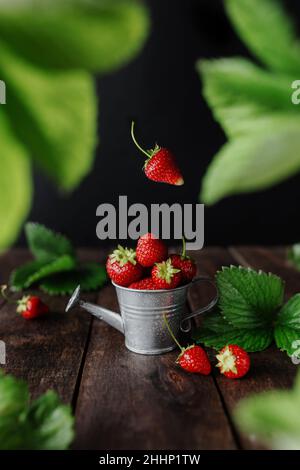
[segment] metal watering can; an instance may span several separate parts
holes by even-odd
[[[140,354],[147,355],[162,354],[171,351],[177,347],[170,335],[166,328],[164,320],[164,314],[170,326],[175,335],[178,335],[179,331],[188,332],[191,328],[191,318],[208,311],[214,307],[218,300],[218,292],[208,305],[193,312],[186,313],[187,290],[193,285],[200,282],[209,282],[216,288],[212,280],[206,277],[198,277],[188,284],[174,289],[166,290],[139,290],[122,287],[113,283],[116,289],[121,315],[100,306],[84,301],[80,299],[80,286],[77,287],[71,297],[66,308],[66,312],[78,305],[96,317],[104,321],[124,334],[126,347],[131,351]]]

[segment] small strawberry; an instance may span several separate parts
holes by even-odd
[[[106,268],[108,275],[112,281],[121,286],[126,287],[135,282],[140,280],[143,274],[143,269],[141,265],[136,261],[136,252],[132,249],[123,248],[122,246],[118,245],[118,248],[111,253],[109,256],[106,263]]]
[[[250,367],[250,359],[248,354],[245,350],[240,347],[236,345],[231,344],[224,347],[219,353],[216,357],[219,361],[217,365],[220,369],[220,372],[227,377],[233,379],[240,378],[247,374]]]
[[[49,308],[39,297],[35,296],[24,296],[18,303],[17,311],[21,316],[27,320],[31,320],[41,316],[49,312]]]
[[[189,257],[186,254],[186,249],[185,240],[183,236],[183,246],[182,253],[181,255],[175,254],[170,255],[171,262],[174,267],[181,270],[182,278],[183,282],[186,283],[191,282],[195,276],[197,271],[197,267],[195,262]]]
[[[158,289],[173,289],[177,287],[181,282],[182,278],[180,270],[173,267],[170,259],[167,260],[160,263],[155,264],[153,268],[151,273],[152,279],[154,283]]]
[[[139,263],[144,267],[152,267],[156,263],[166,260],[168,255],[168,251],[167,247],[164,242],[160,240],[150,233],[147,233],[140,237],[137,244],[136,253],[136,257]]]
[[[19,300],[15,300],[10,298],[6,293],[7,285],[2,285],[0,288],[0,292],[3,298],[8,302],[17,304],[17,310],[16,308],[17,313],[21,314],[22,317],[28,320],[34,319],[43,315],[49,312],[49,307],[37,296],[32,296],[30,295],[24,296]]]
[[[204,349],[199,346],[193,345],[183,348],[178,341],[173,333],[167,320],[166,315],[163,316],[166,326],[171,336],[176,344],[180,348],[181,352],[176,361],[180,366],[180,367],[188,372],[193,373],[198,373],[204,375],[209,375],[211,372],[211,365],[208,357]]]
[[[149,278],[140,279],[142,280],[133,283],[129,285],[129,288],[133,289],[142,290],[157,290],[157,288],[154,283],[151,277],[147,277]]]
[[[156,143],[155,148],[147,151],[142,148],[138,143],[135,138],[134,133],[134,122],[132,122],[131,130],[131,134],[133,141],[139,150],[146,155],[147,158],[144,165],[144,171],[147,177],[151,180],[179,186],[184,184],[184,181],[180,171],[176,163],[174,155],[166,148],[161,148]]]

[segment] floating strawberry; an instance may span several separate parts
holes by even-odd
[[[134,133],[134,122],[132,122],[131,130],[131,134],[133,141],[139,150],[146,155],[147,159],[145,161],[144,167],[144,171],[147,177],[151,180],[179,186],[184,184],[184,181],[180,171],[176,163],[174,155],[166,148],[161,148],[156,144],[154,149],[146,151],[140,146],[136,140]]]
[[[163,241],[158,239],[154,234],[147,233],[140,237],[137,244],[136,253],[136,257],[139,263],[144,267],[152,267],[156,263],[162,262],[166,259],[168,255],[168,251],[167,247]]]
[[[167,320],[166,315],[164,315],[163,317],[167,328],[171,336],[176,344],[180,348],[181,352],[176,361],[180,366],[180,367],[188,372],[193,373],[198,373],[204,375],[209,375],[211,372],[211,365],[208,357],[204,349],[199,346],[195,345],[188,346],[187,348],[183,348],[178,341],[173,333]]]
[[[183,238],[183,244],[182,253],[181,255],[175,254],[170,255],[171,262],[174,267],[181,270],[182,278],[183,282],[187,283],[192,281],[192,280],[195,276],[197,271],[197,267],[195,262],[189,257],[186,254],[186,246],[184,236]]]
[[[21,314],[22,317],[28,320],[34,319],[43,315],[49,312],[49,308],[38,296],[34,296],[30,295],[24,296],[19,300],[14,300],[10,298],[6,295],[7,286],[3,285],[1,288],[1,294],[7,302],[17,304],[17,310],[16,308],[17,313]]]
[[[106,268],[108,275],[112,281],[121,286],[126,287],[135,282],[141,279],[143,273],[143,269],[141,265],[136,261],[136,252],[132,249],[124,248],[119,244],[118,247],[108,258],[106,264]]]
[[[154,283],[151,277],[147,277],[149,278],[140,279],[142,280],[133,283],[129,285],[129,288],[133,289],[142,290],[156,290],[157,288]]]
[[[248,371],[250,367],[250,359],[248,354],[245,350],[240,347],[236,345],[231,344],[224,347],[219,353],[216,357],[219,361],[217,365],[220,369],[220,372],[227,377],[233,379],[240,378],[244,376]]]
[[[176,269],[172,264],[170,259],[167,260],[160,263],[155,264],[152,269],[151,276],[154,283],[158,289],[173,289],[177,287],[181,282],[182,278],[180,269]]]

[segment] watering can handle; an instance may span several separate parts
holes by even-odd
[[[204,277],[198,277],[193,280],[191,284],[192,285],[201,282],[207,282],[214,286],[216,293],[215,297],[211,301],[207,306],[201,308],[196,310],[196,311],[186,314],[184,318],[181,322],[180,329],[184,332],[189,332],[191,328],[191,319],[199,315],[207,312],[211,310],[217,303],[219,298],[218,291],[216,285],[212,279],[208,277],[202,276]],[[183,326],[186,322],[187,326]]]

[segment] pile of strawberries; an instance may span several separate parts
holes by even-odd
[[[182,254],[172,254],[168,257],[168,249],[164,242],[150,233],[147,233],[140,237],[137,244],[136,250],[125,248],[119,245],[109,256],[107,260],[106,267],[108,275],[115,284],[133,289],[146,290],[173,289],[181,285],[191,282],[195,275],[197,270],[195,262],[185,254],[185,242],[183,239],[183,247]]]

